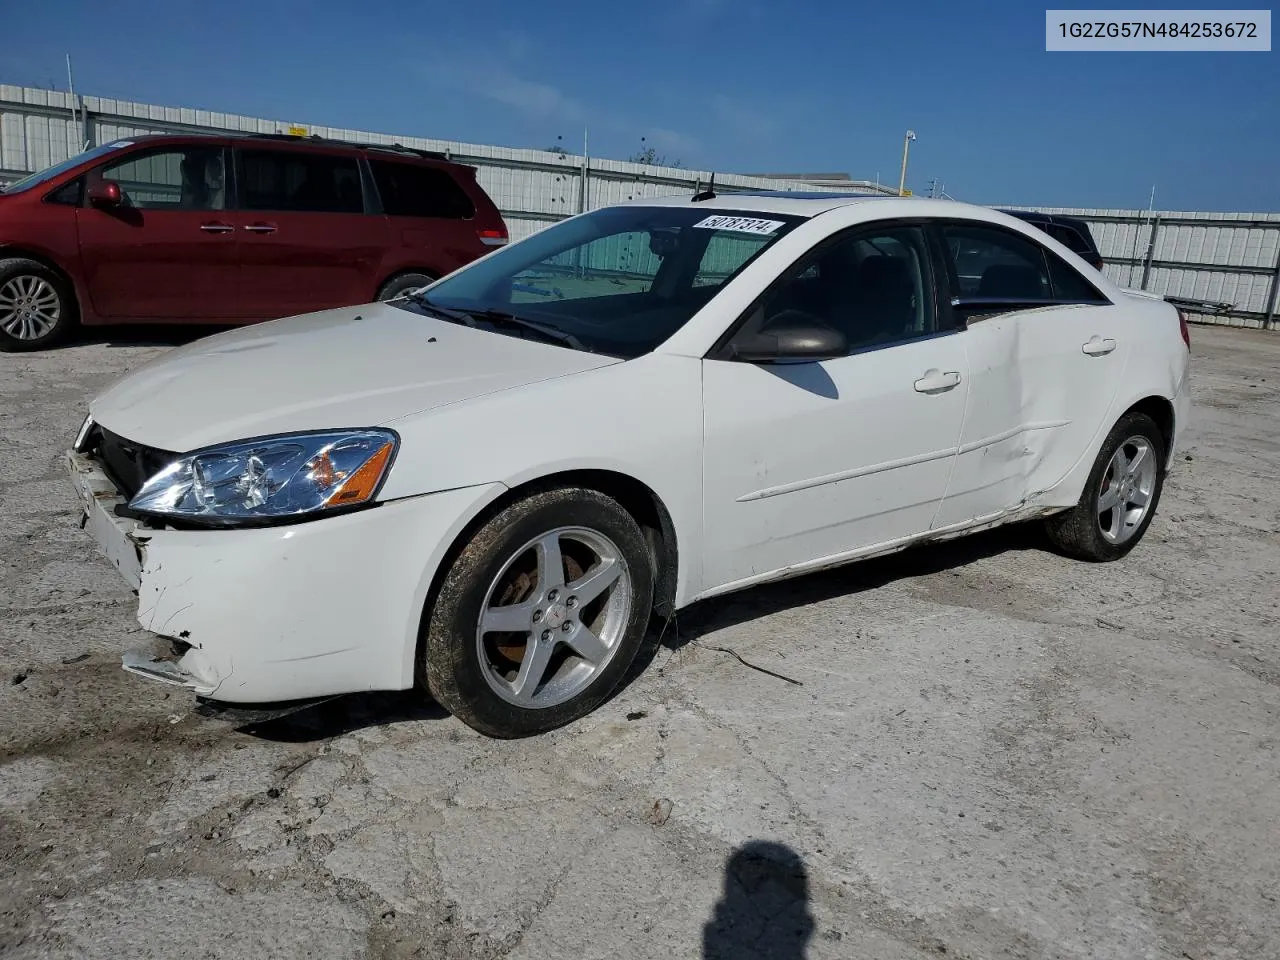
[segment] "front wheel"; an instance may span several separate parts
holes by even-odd
[[[644,536],[633,517],[615,500],[591,489],[561,488],[533,494],[506,507],[484,525],[457,556],[442,583],[429,616],[419,654],[428,689],[445,708],[474,729],[494,737],[517,738],[545,732],[582,717],[602,703],[623,678],[639,650],[651,613],[654,577]]]
[[[65,337],[76,321],[75,301],[70,284],[44,264],[23,258],[0,259],[0,351],[26,351],[42,349],[53,345]]]
[[[1079,503],[1069,511],[1049,517],[1045,525],[1051,541],[1066,554],[1083,560],[1102,562],[1119,559],[1135,547],[1144,535],[1154,516],[1163,486],[1165,449],[1162,435],[1152,418],[1134,411],[1122,417],[1109,434],[1102,446]]]

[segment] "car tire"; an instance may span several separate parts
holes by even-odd
[[[429,285],[437,279],[424,273],[405,273],[393,277],[384,283],[377,295],[377,301],[387,301],[403,295],[407,291]]]
[[[420,643],[419,677],[439,703],[474,730],[507,740],[539,734],[579,719],[604,702],[624,678],[642,644],[651,613],[654,575],[646,542],[637,522],[616,500],[586,488],[555,488],[537,492],[506,506],[484,524],[454,558],[436,594]]]
[[[1045,525],[1050,540],[1061,552],[1079,559],[1094,562],[1109,562],[1125,556],[1139,543],[1154,517],[1162,490],[1165,471],[1165,440],[1155,422],[1144,413],[1132,412],[1122,417],[1109,433],[1100,450],[1079,503],[1070,510],[1047,518]]]
[[[77,322],[78,314],[73,290],[69,282],[55,271],[41,263],[24,258],[0,258],[0,351],[14,352],[38,350],[52,346],[64,339]]]

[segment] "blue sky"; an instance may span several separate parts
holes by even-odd
[[[904,131],[916,129],[907,184],[922,193],[936,176],[955,197],[977,202],[1144,208],[1154,183],[1157,209],[1280,211],[1280,53],[1045,53],[1044,6],[1023,1],[854,4],[832,0],[645,0],[641,2],[427,3],[404,0],[241,2],[92,3],[45,0],[5,16],[0,81],[65,89],[64,53],[71,52],[79,92],[306,122],[514,146],[546,146],[562,136],[570,151],[580,150],[583,127],[589,128],[593,154],[623,158],[645,143],[691,167],[729,171],[840,171],[896,183]]]

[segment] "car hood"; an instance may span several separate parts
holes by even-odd
[[[92,419],[119,436],[157,448],[181,453],[212,444],[278,433],[314,429],[372,426],[451,403],[621,362],[614,358],[456,324],[384,303],[303,315],[237,329],[178,347],[127,376],[91,402]]]

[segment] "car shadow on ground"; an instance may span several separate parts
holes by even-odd
[[[714,632],[775,613],[879,588],[895,581],[927,576],[963,567],[983,559],[1008,552],[1050,549],[1041,525],[1033,522],[1010,525],[938,543],[920,545],[903,551],[781,581],[698,602],[679,613],[670,623],[656,623],[627,682],[641,674],[661,649],[678,650]]]
[[[668,622],[655,619],[629,673],[609,699],[615,698],[647,670],[661,649],[678,650],[713,632],[771,614],[877,588],[898,580],[926,576],[962,567],[988,557],[1012,551],[1047,550],[1047,542],[1038,523],[1024,523],[996,529],[761,586],[697,603]],[[319,742],[364,728],[447,718],[449,713],[419,690],[346,695],[334,698],[276,719],[236,725],[237,730],[268,741],[295,743]]]

